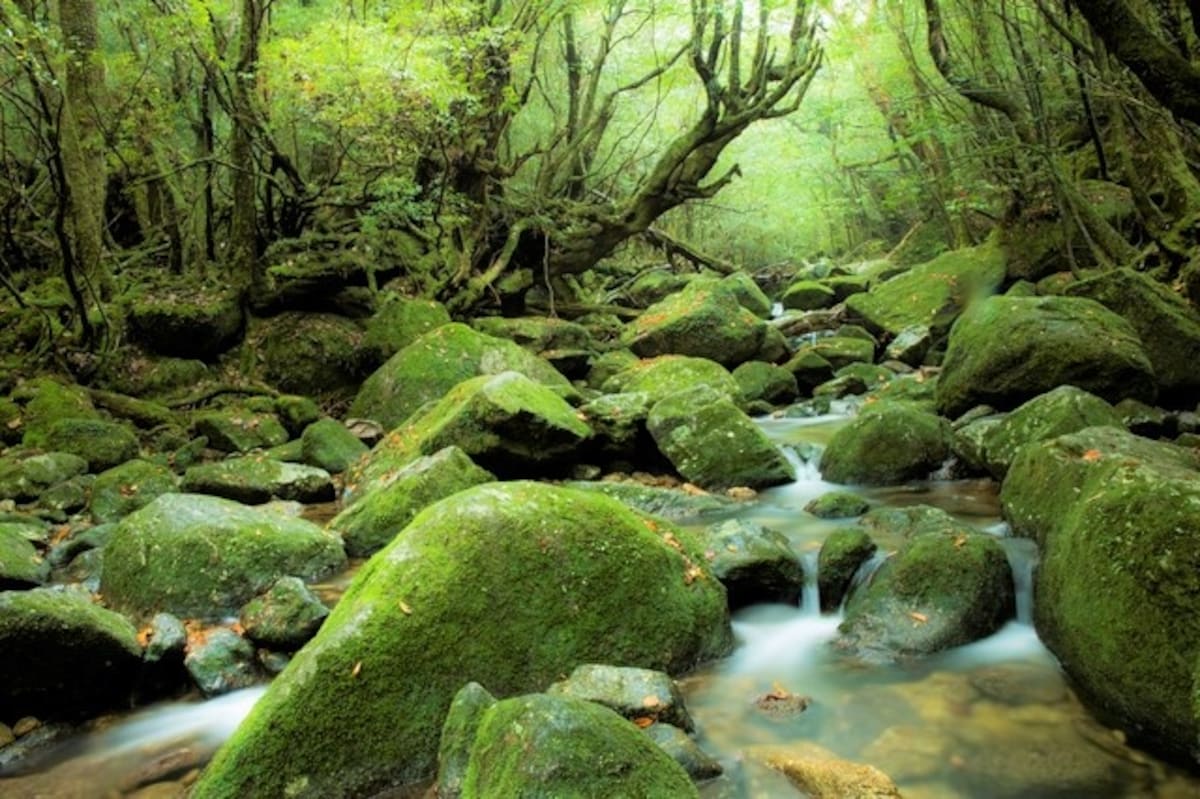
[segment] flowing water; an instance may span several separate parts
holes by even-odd
[[[765,758],[780,754],[809,755],[816,751],[878,767],[894,779],[907,799],[1181,799],[1200,796],[1200,781],[1124,745],[1120,735],[1098,724],[1076,701],[1053,659],[1033,631],[1031,581],[1037,553],[1029,541],[1009,538],[1000,517],[995,485],[989,481],[959,481],[860,491],[876,505],[932,504],[1000,539],[1008,553],[1018,591],[1017,618],[985,640],[907,665],[869,666],[846,660],[831,647],[842,614],[819,614],[815,564],[821,541],[844,522],[818,520],[802,510],[808,501],[836,487],[822,482],[814,464],[796,455],[797,482],[767,491],[736,514],[783,532],[804,559],[808,580],[799,606],[767,605],[747,608],[734,616],[737,649],[732,656],[682,681],[702,745],[725,765],[726,775],[702,787],[705,799],[765,799],[804,796],[781,775],[761,764]],[[182,796],[187,781],[244,717],[263,690],[259,687],[206,701],[165,703],[93,728],[59,746],[16,776],[0,777],[0,797],[70,799],[129,797],[160,799]],[[770,419],[760,422],[771,437],[802,452],[824,445],[845,416],[808,419]],[[807,698],[797,704],[762,702],[764,698]],[[332,598],[345,586],[333,582],[324,588]],[[882,553],[862,570],[860,577],[883,561]],[[900,542],[879,540],[882,549],[893,548]]]

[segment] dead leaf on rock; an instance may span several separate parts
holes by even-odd
[[[927,622],[929,618],[925,614],[915,611],[911,611],[907,613],[909,617],[919,624],[923,624]]]

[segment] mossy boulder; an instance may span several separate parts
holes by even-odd
[[[817,280],[799,280],[788,286],[781,298],[781,303],[785,309],[805,311],[816,310],[830,307],[838,302],[836,291],[832,288]]]
[[[149,616],[162,610],[184,617],[216,618],[232,613],[283,575],[315,580],[334,573],[345,565],[345,555],[340,539],[309,522],[215,497],[187,494],[165,494],[122,520],[105,548],[100,591],[110,605],[137,616]]]
[[[949,533],[932,531],[916,534],[880,567],[870,582],[852,594],[847,603],[845,620],[840,626],[839,646],[869,660],[890,660],[897,657],[926,655],[987,637],[1015,614],[1015,593],[1011,571],[1004,549],[995,538],[981,533]]]
[[[927,326],[936,336],[944,334],[962,311],[979,298],[995,293],[1004,281],[1006,270],[1006,256],[993,240],[980,246],[947,252],[886,281],[874,285],[868,292],[853,295],[846,300],[847,311],[874,333],[896,336],[908,327]]]
[[[156,288],[137,295],[129,305],[128,317],[132,338],[149,351],[166,356],[211,360],[236,344],[242,332],[245,314],[237,290],[208,286],[181,284],[165,288]]]
[[[139,442],[136,436],[130,429],[123,425],[98,419],[60,419],[51,425],[46,432],[44,447],[51,450],[78,455],[86,460],[91,471],[100,472],[137,457],[139,449]]]
[[[566,679],[558,681],[547,688],[546,694],[565,696],[596,703],[610,709],[630,721],[649,721],[671,724],[685,730],[693,730],[694,724],[686,708],[680,686],[666,673],[651,669],[615,666],[604,664],[583,664],[576,667]]]
[[[352,390],[368,375],[374,365],[365,346],[365,331],[356,321],[334,314],[290,311],[256,323],[249,337],[262,361],[265,378],[281,390],[303,395],[342,394]]]
[[[783,367],[761,361],[748,361],[735,368],[732,374],[740,389],[741,400],[745,403],[761,400],[774,404],[786,404],[798,398],[799,390],[795,375]]]
[[[655,268],[640,275],[628,286],[623,290],[631,306],[635,308],[646,308],[683,289],[691,282],[693,276],[680,274],[665,268]]]
[[[189,646],[183,663],[192,680],[205,696],[214,696],[249,687],[262,681],[263,675],[257,660],[255,647],[251,642],[227,627],[219,627],[209,630],[195,643]]]
[[[896,378],[896,373],[885,367],[863,362],[849,364],[837,370],[834,378],[815,387],[812,392],[814,397],[822,397],[839,398],[879,391]]]
[[[22,382],[12,393],[10,398],[23,405],[19,428],[22,432],[22,443],[28,447],[46,448],[49,429],[57,422],[68,419],[98,419],[99,415],[86,391],[78,386],[64,384],[49,378],[38,378]]]
[[[301,458],[305,463],[332,473],[341,473],[358,460],[368,451],[368,447],[343,424],[334,419],[325,418],[314,422],[306,427],[301,435]]]
[[[1127,268],[1121,268],[1102,272],[1068,286],[1065,293],[1069,296],[1086,297],[1097,301],[1129,322],[1140,339],[1154,371],[1159,388],[1160,401],[1191,409],[1200,393],[1200,312],[1167,287],[1142,274]]]
[[[741,271],[736,271],[717,281],[718,285],[731,293],[742,307],[759,317],[765,319],[770,318],[772,311],[772,301],[763,290],[748,273]]]
[[[474,679],[503,697],[544,686],[581,663],[607,661],[677,673],[728,651],[731,639],[723,590],[705,567],[703,554],[686,532],[637,514],[605,497],[536,483],[516,482],[474,487],[424,509],[398,538],[366,564],[315,638],[297,654],[200,778],[193,799],[246,795],[348,798],[431,777],[441,724],[459,687]]]
[[[592,359],[585,381],[588,387],[599,391],[609,378],[635,365],[641,360],[629,350],[621,348],[603,352]]]
[[[486,375],[463,381],[437,402],[392,431],[376,446],[365,460],[354,465],[346,474],[347,484],[363,490],[423,455],[430,455],[445,447],[457,446],[481,466],[503,477],[526,475],[550,469],[577,450],[591,436],[591,429],[575,410],[550,389],[516,372],[505,372],[497,375]]]
[[[330,474],[316,467],[279,461],[263,455],[246,455],[215,462],[200,464],[188,468],[181,481],[181,488],[184,492],[217,496],[248,504],[259,504],[275,499],[292,500],[309,503],[331,501],[336,497]]]
[[[1122,421],[1111,405],[1098,397],[1073,386],[1061,386],[1025,403],[994,425],[988,427],[983,436],[983,447],[987,465],[993,477],[1001,481],[1021,448],[1031,443],[1050,439],[1090,427],[1105,426],[1123,427]]]
[[[722,489],[737,486],[762,488],[795,480],[795,470],[780,448],[770,440],[760,428],[728,398],[707,387],[698,387],[671,395],[653,406],[647,420],[647,428],[662,453],[686,479],[706,489]]]
[[[805,505],[804,509],[818,518],[827,519],[838,519],[858,517],[868,512],[871,506],[869,502],[861,495],[845,491],[829,491],[815,498]]]
[[[715,553],[709,564],[714,574],[725,586],[731,610],[758,603],[769,602],[796,604],[800,598],[805,580],[803,565],[785,536],[777,531],[742,520],[727,520],[710,526],[700,534],[708,552]]]
[[[460,791],[451,795],[469,799],[506,796],[534,799],[588,799],[592,797],[624,797],[628,799],[684,799],[700,795],[685,771],[634,725],[602,705],[567,696],[532,694],[499,701],[481,714],[469,740],[469,753]]]
[[[594,346],[590,332],[583,325],[563,319],[547,317],[482,317],[472,320],[472,326],[480,332],[493,337],[507,339],[538,355],[557,350],[591,350]]]
[[[1129,323],[1093,300],[1071,297],[1044,297],[1026,298],[999,296],[976,303],[953,326],[937,389],[938,409],[952,418],[981,403],[1005,410],[1013,408],[1063,384],[1073,385],[1113,403],[1128,397],[1152,402],[1156,394],[1156,378],[1139,338]]]
[[[0,591],[30,588],[45,583],[49,576],[49,566],[43,559],[33,544],[15,524],[0,524]]]
[[[569,382],[547,362],[511,341],[485,335],[459,323],[451,323],[432,330],[398,352],[364,382],[350,409],[349,416],[374,419],[390,430],[400,424],[427,402],[438,400],[463,380],[514,371],[546,386],[562,397],[574,397],[576,392]]]
[[[652,402],[650,395],[643,392],[632,392],[602,395],[582,405],[579,411],[593,429],[594,435],[589,449],[602,461],[628,459],[644,466],[648,455],[656,450],[646,428],[646,422]]]
[[[1193,622],[1200,611],[1200,455],[1197,451],[1141,438],[1112,427],[1095,427],[1023,448],[1002,484],[1001,505],[1015,535],[1036,539],[1041,559],[1035,575],[1035,623],[1040,637],[1059,660],[1073,684],[1102,717],[1148,747],[1175,758],[1196,762],[1195,742],[1200,734],[1200,705],[1195,696],[1200,679],[1200,633]]]
[[[374,315],[367,321],[363,343],[375,361],[382,363],[423,335],[452,321],[448,312],[442,304],[435,301],[409,298],[388,291],[381,299]]]
[[[371,554],[386,545],[425,507],[454,493],[495,479],[491,473],[479,467],[457,446],[449,446],[429,456],[421,457],[394,471],[385,473],[365,491],[356,486],[351,496],[352,502],[330,522],[329,528],[342,536],[350,556],[359,557]]]
[[[836,370],[855,363],[873,363],[875,353],[875,343],[869,339],[847,336],[829,336],[818,339],[814,342],[797,348],[792,360],[806,353],[812,353],[824,359]]]
[[[239,621],[247,637],[262,645],[276,649],[291,650],[297,649],[314,636],[329,613],[328,609],[312,591],[298,577],[286,576],[276,581],[265,593],[251,600],[243,606],[239,614]]]
[[[735,502],[724,495],[682,490],[683,489],[645,485],[630,481],[605,480],[601,481],[569,481],[566,486],[579,490],[601,493],[618,501],[633,509],[673,521],[693,521],[708,514],[714,514],[729,510]]]
[[[192,423],[195,434],[206,438],[209,446],[220,451],[232,453],[244,453],[255,449],[275,447],[285,443],[289,440],[288,432],[273,413],[258,413],[245,409],[236,409],[209,411],[197,415]]]
[[[861,275],[833,275],[820,281],[823,286],[833,290],[837,302],[843,302],[853,295],[868,291],[870,287],[870,281],[868,277]]]
[[[803,392],[810,392],[816,387],[834,378],[835,367],[829,361],[810,347],[803,347],[782,367],[795,377],[799,389]]]
[[[32,590],[0,592],[0,706],[10,722],[28,714],[42,718],[85,717],[88,713],[127,705],[139,676],[142,652],[133,624],[121,615],[93,604],[84,592],[41,588]]]
[[[195,390],[197,386],[214,376],[203,360],[151,355],[136,347],[124,347],[115,351],[102,361],[96,376],[97,387],[132,396],[147,397],[177,396]]]
[[[603,391],[607,393],[643,392],[655,403],[674,393],[699,386],[706,386],[732,399],[740,397],[740,387],[727,369],[713,360],[683,356],[662,356],[655,358],[643,359],[618,372],[603,383]]]
[[[913,325],[904,328],[896,333],[885,349],[885,356],[889,359],[896,360],[913,367],[918,367],[923,363],[933,344],[933,335],[931,329],[926,325]]]
[[[131,460],[98,474],[91,490],[90,509],[93,520],[99,524],[117,521],[148,504],[160,495],[177,490],[178,481],[173,472],[164,466],[144,460]]]
[[[700,281],[646,309],[641,316],[629,324],[621,342],[639,356],[650,357],[672,354],[710,359],[731,368],[754,357],[763,343],[767,326],[763,320],[741,306],[733,292],[718,284]]]
[[[852,585],[853,579],[860,569],[879,549],[867,531],[858,527],[847,527],[836,530],[829,534],[823,542],[818,555],[818,593],[822,612],[832,612],[840,607]]]
[[[0,458],[0,498],[27,501],[36,499],[49,488],[86,473],[88,466],[87,461],[80,456],[67,453],[52,452],[36,455],[14,454]]]
[[[951,453],[952,430],[946,420],[908,402],[881,402],[867,407],[852,421],[837,431],[830,440],[821,458],[820,469],[823,479],[836,483],[870,485],[891,485],[925,478],[938,469]]]

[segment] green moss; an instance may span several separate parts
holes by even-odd
[[[1200,605],[1200,456],[1194,451],[1143,439],[1109,426],[1089,429],[1024,448],[1014,462],[1002,487],[1002,506],[1015,534],[1034,538],[1040,545],[1040,563],[1035,575],[1035,622],[1040,636],[1057,657],[1079,691],[1105,718],[1147,746],[1174,758],[1191,759],[1200,724],[1193,700],[1200,640],[1194,621]]]
[[[706,386],[732,399],[740,397],[740,388],[729,372],[724,367],[712,360],[683,356],[663,356],[642,360],[612,376],[602,385],[605,393],[624,393],[641,392],[649,395],[652,404],[674,393],[698,386]]]
[[[787,309],[806,311],[821,309],[830,307],[837,302],[836,290],[816,280],[800,280],[791,284],[784,292],[781,299],[782,306]]]
[[[22,414],[23,444],[28,447],[46,447],[49,429],[58,421],[68,419],[97,419],[98,415],[86,391],[80,387],[65,385],[49,378],[39,378],[22,383],[10,396],[18,402],[25,402]]]
[[[704,282],[696,282],[650,307],[628,326],[621,342],[641,357],[653,357],[671,354],[707,358],[730,367],[754,357],[763,343],[767,326],[762,320],[741,306],[732,292],[722,286]]]
[[[569,405],[551,390],[515,372],[487,375],[463,381],[437,402],[412,417],[408,423],[394,430],[378,444],[366,460],[348,470],[346,484],[354,491],[362,491],[423,455],[430,455],[446,447],[457,446],[482,466],[503,475],[527,473],[552,464],[575,451],[590,435],[590,428]]]
[[[0,592],[0,668],[0,685],[4,685],[4,713],[14,719],[30,713],[39,717],[80,717],[86,713],[127,704],[139,671],[141,652],[134,626],[123,616],[95,605],[81,592],[53,589],[36,589],[27,591]]]
[[[451,321],[449,314],[443,305],[434,301],[408,298],[389,292],[382,297],[378,310],[367,322],[364,344],[379,361],[386,360],[424,334]]]
[[[783,453],[748,416],[736,407],[730,399],[709,388],[701,386],[670,395],[653,406],[647,420],[647,427],[658,447],[683,477],[705,489],[722,489],[737,486],[760,488],[795,480],[795,470]]]
[[[741,271],[736,271],[717,281],[717,285],[730,292],[741,306],[760,318],[766,319],[771,317],[772,305],[771,300],[748,273]]]
[[[260,644],[277,649],[289,650],[298,648],[314,635],[330,612],[317,596],[310,591],[299,578],[287,576],[279,579],[264,594],[249,601],[240,611],[239,620],[247,637]]]
[[[733,372],[733,377],[739,386],[742,402],[761,400],[777,404],[782,404],[792,401],[798,397],[799,391],[796,378],[791,372],[780,366],[760,361],[749,361],[738,366]]]
[[[938,409],[951,418],[983,403],[1006,410],[1067,383],[1114,402],[1127,397],[1152,401],[1156,393],[1153,370],[1137,335],[1127,322],[1091,299],[1056,297],[1017,298],[1001,296],[977,303],[960,318],[951,332],[937,391]]]
[[[775,602],[796,605],[800,599],[805,577],[803,566],[786,537],[777,531],[741,520],[727,520],[710,526],[701,534],[707,551],[714,553],[709,567],[726,588],[730,609],[734,610],[748,605],[766,602]]]
[[[256,354],[262,358],[265,376],[270,383],[284,391],[305,395],[340,394],[348,395],[370,371],[374,364],[364,346],[365,333],[362,327],[353,320],[333,314],[288,312],[256,323],[251,334]]]
[[[823,453],[820,465],[822,477],[830,482],[869,485],[890,485],[927,477],[941,465],[950,454],[951,429],[945,420],[916,406],[901,402],[876,403],[862,411],[859,416],[836,432]]]
[[[226,452],[248,452],[255,449],[278,446],[288,441],[289,437],[287,431],[273,414],[256,413],[243,409],[204,412],[195,416],[192,424],[196,434],[207,438],[210,447]]]
[[[924,655],[977,640],[993,633],[1015,613],[1015,592],[1006,554],[996,538],[980,533],[923,532],[913,537],[878,570],[868,585],[852,594],[847,604],[846,619],[839,628],[843,636],[841,642],[866,657],[888,659],[894,656]]]
[[[128,317],[134,338],[148,349],[159,354],[188,358],[212,359],[235,344],[242,331],[244,316],[237,290],[181,283],[176,285],[151,287],[134,297],[128,307]]]
[[[333,419],[322,419],[311,424],[305,428],[301,437],[301,459],[306,463],[333,473],[343,472],[352,464],[359,460],[368,450],[367,446],[341,423]]]
[[[621,797],[625,799],[645,799],[699,797],[686,772],[633,725],[605,707],[582,700],[560,696],[530,695],[499,702],[483,714],[463,786],[462,799],[508,796],[535,799],[587,799],[591,797]]]
[[[849,527],[833,531],[822,544],[818,558],[818,583],[819,599],[822,612],[836,611],[841,605],[856,573],[863,564],[876,553],[877,547],[867,531],[858,527]]]
[[[827,519],[851,518],[863,515],[870,509],[870,503],[858,494],[842,491],[833,491],[825,493],[806,504],[804,509],[818,518]]]
[[[836,370],[855,363],[870,363],[874,362],[875,346],[873,341],[857,337],[833,336],[817,339],[814,343],[798,348],[793,360],[809,353],[819,356],[829,363]]]
[[[350,554],[355,557],[371,554],[384,546],[406,527],[418,512],[434,502],[470,487],[494,480],[494,475],[479,467],[458,447],[450,446],[427,457],[421,457],[392,473],[383,475],[365,491],[357,491],[352,496],[352,503],[330,522],[329,528],[341,535]]]
[[[728,510],[734,501],[720,494],[699,494],[687,492],[680,489],[644,485],[633,482],[607,481],[570,481],[567,486],[575,489],[600,493],[610,497],[633,509],[674,521],[691,521],[710,514]]]
[[[472,320],[472,327],[486,335],[510,340],[536,354],[541,354],[549,350],[590,350],[594,347],[589,331],[582,325],[562,319],[543,317],[523,317],[517,318],[495,317],[485,317]]]
[[[181,482],[181,489],[186,492],[218,496],[249,504],[264,503],[273,498],[303,502],[318,502],[333,501],[335,492],[329,473],[321,469],[301,464],[287,463],[261,455],[249,455],[191,466],[185,473]]]
[[[398,426],[427,402],[439,400],[456,385],[470,378],[495,375],[507,371],[516,371],[548,387],[561,397],[573,398],[578,394],[567,379],[545,361],[510,341],[484,335],[462,324],[452,323],[431,331],[397,353],[364,382],[348,415],[376,420],[388,429]]]
[[[56,420],[47,430],[43,446],[48,449],[79,455],[88,461],[89,470],[103,471],[138,456],[139,444],[137,437],[125,426],[96,419],[69,419]]]
[[[944,334],[962,311],[976,299],[994,293],[1003,282],[1006,270],[1006,257],[996,242],[992,240],[977,247],[947,252],[902,274],[875,285],[866,293],[855,294],[846,301],[847,310],[874,332],[896,335],[906,328],[917,325],[927,326],[937,335]]]
[[[131,460],[98,475],[92,487],[90,508],[93,519],[98,523],[114,522],[143,507],[162,494],[176,491],[177,479],[168,468],[143,460]]]
[[[285,574],[313,580],[331,574],[346,562],[340,539],[301,519],[289,518],[214,497],[184,494],[165,494],[122,520],[105,549],[101,592],[112,605],[142,617],[164,610],[185,617],[217,618],[234,611]]]
[[[31,542],[14,525],[0,525],[0,590],[6,590],[31,587],[45,583],[49,575],[49,569]]]
[[[1090,427],[1107,425],[1117,427],[1123,426],[1121,420],[1111,405],[1100,398],[1072,386],[1061,386],[1022,405],[995,425],[988,426],[983,436],[983,447],[988,467],[995,479],[1002,479],[1019,450],[1028,444],[1053,438]]]
[[[196,786],[194,799],[253,795],[342,797],[368,795],[381,788],[426,778],[432,773],[439,729],[455,693],[473,679],[502,697],[542,687],[580,663],[610,661],[677,672],[728,651],[731,641],[723,590],[704,567],[703,555],[685,532],[638,515],[604,497],[533,483],[481,485],[430,506],[416,517],[405,532],[366,564],[315,639],[302,649],[215,758]]]
[[[587,387],[598,390],[613,376],[633,366],[639,362],[639,358],[627,349],[615,349],[601,354],[593,359],[586,378]]]

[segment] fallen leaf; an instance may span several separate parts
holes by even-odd
[[[1102,453],[1096,449],[1089,449],[1083,453],[1081,457],[1084,462],[1093,463],[1099,461],[1102,457]]]
[[[908,614],[914,621],[920,624],[926,623],[928,621],[928,617],[924,614],[919,612],[914,611],[910,611]]]
[[[638,717],[632,720],[633,722],[638,728],[643,729],[647,728],[655,723],[655,719],[648,717]]]
[[[20,428],[23,422],[20,417],[16,417],[8,422],[7,425],[8,429],[13,430]]]
[[[402,600],[399,603],[399,607],[402,612],[407,616],[412,614],[412,607]]]
[[[351,674],[351,678],[357,678],[361,672],[362,668],[362,661],[357,661],[352,669]]]
[[[642,707],[650,709],[659,707],[663,704],[658,696],[652,694],[650,695],[646,695],[642,700]]]

